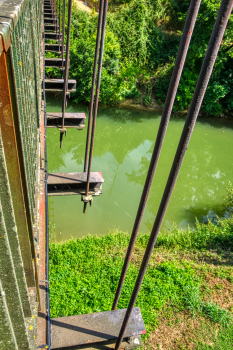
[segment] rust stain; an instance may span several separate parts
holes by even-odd
[[[6,104],[8,105],[4,106],[3,111],[3,113],[5,124],[9,126],[13,126],[13,124],[11,112],[11,108],[10,104]]]
[[[9,78],[13,71],[7,68],[7,60],[8,58],[10,63],[9,53],[4,51],[0,56],[0,78],[1,76],[0,93],[1,98],[0,105],[0,125],[2,133],[2,138],[5,154],[11,192],[16,222],[16,226],[17,226],[21,252],[25,271],[26,279],[28,287],[35,287],[35,282],[33,268],[32,264],[31,249],[29,242],[29,238],[26,215],[25,214],[25,207],[21,176],[15,130],[12,102],[12,98],[10,89]]]

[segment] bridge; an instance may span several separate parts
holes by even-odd
[[[232,0],[222,0],[220,8],[206,54],[169,177],[135,286],[127,309],[117,311],[117,305],[151,186],[167,127],[201,0],[191,0],[175,65],[146,181],[117,290],[112,310],[86,315],[77,315],[52,319],[50,317],[49,280],[49,229],[48,196],[63,195],[80,195],[84,203],[84,213],[88,203],[92,204],[92,197],[101,195],[104,180],[101,172],[91,173],[91,167],[100,85],[108,0],[100,0],[96,47],[88,122],[87,126],[85,113],[66,113],[67,95],[76,90],[76,81],[69,78],[69,53],[72,0],[43,0],[0,0],[0,194],[0,349],[92,349],[135,349],[141,344],[140,336],[146,332],[140,309],[134,307],[136,299],[166,211],[201,105],[212,71],[218,51],[232,8]],[[60,141],[57,145],[61,147],[70,128],[74,128],[82,132],[87,127],[87,141],[83,173],[47,174],[47,163],[46,128],[56,128],[60,129]],[[46,92],[55,92],[61,94],[62,113],[46,113]],[[61,79],[49,79],[45,73],[46,67],[59,68],[61,73]],[[44,57],[46,52],[56,53],[53,58]],[[66,5],[68,9],[67,24],[65,31]]]

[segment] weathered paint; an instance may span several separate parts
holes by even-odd
[[[0,282],[0,335],[1,333],[0,342],[0,349],[3,350],[18,350],[18,348],[15,337],[10,317],[7,305],[5,298],[5,292],[3,291],[1,281]]]
[[[0,57],[0,74],[1,78],[0,91],[0,124],[2,136],[2,141],[5,153],[5,157],[7,166],[7,170],[11,192],[16,224],[18,232],[18,235],[27,283],[28,287],[32,287],[35,286],[35,281],[29,236],[24,202],[24,198],[22,189],[21,176],[18,156],[18,152],[16,140],[12,107],[6,63],[6,55],[4,51]]]
[[[23,264],[21,252],[19,243],[17,226],[16,225],[11,193],[7,171],[4,152],[1,135],[1,129],[0,132],[0,195],[2,204],[2,208],[6,225],[8,238],[11,249],[12,256],[15,269],[16,276],[18,283],[19,290],[20,296],[23,306],[24,313],[26,317],[31,316],[31,312],[29,298],[28,294],[26,281]]]
[[[51,349],[60,349],[91,344],[107,341],[116,340],[127,309],[120,309],[122,310],[107,311],[89,314],[61,317],[51,319]],[[134,308],[125,334],[125,338],[146,333],[145,327],[141,313],[140,307]]]
[[[5,218],[3,213],[1,201],[0,204],[0,264],[0,279],[2,284],[2,288],[5,294],[5,297],[9,312],[9,314],[14,332],[15,338],[19,349],[30,350],[26,327],[22,304],[18,285],[11,251],[7,233],[7,229],[5,223]]]
[[[44,137],[41,137],[40,146],[41,167],[40,174],[39,197],[39,258],[40,256],[39,263],[39,278],[40,284],[41,306],[41,310],[38,314],[37,337],[37,347],[40,348],[44,347],[46,344],[46,294],[45,290],[46,286],[45,279],[46,279],[45,270],[45,213],[45,181],[44,183],[45,178],[44,167],[45,166],[44,161]],[[41,120],[40,124],[41,126],[41,135],[44,135],[45,131],[44,126],[44,101],[42,101]]]

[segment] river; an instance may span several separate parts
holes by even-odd
[[[80,196],[63,196],[49,197],[49,216],[51,236],[52,241],[60,241],[72,238],[78,238],[91,234],[103,235],[113,229],[131,232],[138,206],[162,113],[151,111],[123,108],[105,108],[99,108],[97,121],[92,170],[102,172],[104,180],[101,197],[94,197],[93,206],[87,208],[87,212],[83,215],[83,205]],[[206,221],[208,216],[211,219],[217,215],[222,215],[221,203],[226,193],[226,186],[232,178],[233,121],[224,119],[212,118],[198,118],[165,218],[161,231],[167,230],[172,227],[175,222],[179,228],[193,227],[196,218],[201,221]],[[170,121],[148,202],[141,225],[140,232],[147,232],[151,230],[168,176],[184,123],[185,117],[173,116]],[[59,145],[59,129],[47,129],[48,161],[48,172],[82,172],[85,148],[86,128],[84,130],[68,129],[63,141],[63,149]],[[61,101],[47,96],[47,112],[61,112]],[[68,100],[67,112],[85,112],[88,117],[88,109],[86,105],[78,105]]]

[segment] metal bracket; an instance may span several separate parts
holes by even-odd
[[[40,284],[42,282],[44,282],[48,284],[49,284],[51,283],[47,280],[39,280]]]
[[[85,203],[90,203],[90,206],[92,204],[93,200],[93,196],[91,195],[83,195],[81,198],[81,200]]]
[[[62,148],[63,138],[64,133],[66,137],[66,128],[61,128],[59,129],[60,131],[60,148]]]
[[[128,345],[124,347],[126,348],[123,349],[128,350],[136,349],[140,346],[142,346],[142,342],[141,337],[140,335],[136,336],[133,336],[128,339],[130,340],[127,340]]]
[[[61,134],[62,132],[64,135],[64,132],[66,136],[66,128],[61,128],[59,129]]]
[[[93,196],[91,195],[84,195],[82,196],[81,197],[81,201],[85,202],[84,203],[84,206],[83,213],[87,213],[86,212],[87,203],[91,204],[89,205],[92,206],[93,198]]]

